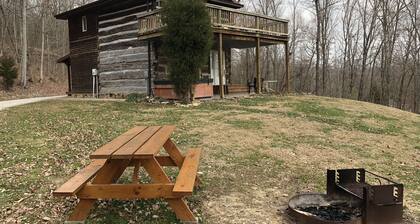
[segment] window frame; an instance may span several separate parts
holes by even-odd
[[[87,16],[82,16],[82,20],[81,25],[82,33],[84,33],[88,31],[88,23]]]

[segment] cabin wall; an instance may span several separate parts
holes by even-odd
[[[75,16],[69,19],[68,25],[69,27],[70,51],[71,69],[71,75],[72,93],[88,93],[92,92],[92,69],[97,68],[98,64],[97,60],[98,56],[97,22],[97,15],[94,13],[86,13],[87,20],[88,24],[86,32],[82,32],[82,15]]]
[[[149,60],[148,62],[148,42],[138,40],[138,31],[139,27],[137,15],[147,10],[147,4],[139,5],[112,11],[99,15],[99,56],[100,94],[105,95],[126,95],[132,93],[147,93]],[[154,57],[153,48],[151,53],[152,60]]]

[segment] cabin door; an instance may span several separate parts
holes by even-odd
[[[211,77],[213,80],[213,84],[214,86],[218,86],[220,85],[219,80],[219,62],[218,51],[212,50],[211,52],[210,59],[210,63]],[[222,69],[224,70],[224,74],[226,74],[225,58],[225,54],[223,52],[222,57]],[[223,85],[226,85],[226,76],[224,76],[223,79]]]

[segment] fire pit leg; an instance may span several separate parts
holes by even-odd
[[[337,194],[336,177],[336,171],[334,170],[327,170],[327,194],[330,195],[335,195]]]
[[[369,194],[370,188],[366,187],[364,187],[363,190],[363,202],[361,206],[362,206],[362,224],[367,224],[368,222],[368,215],[369,201]]]

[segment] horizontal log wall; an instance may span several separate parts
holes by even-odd
[[[99,48],[99,61],[100,83],[100,94],[108,95],[112,94],[117,95],[126,95],[132,93],[147,93],[148,73],[148,42],[138,40],[138,21],[137,16],[148,9],[146,5],[140,5],[130,8],[124,9],[110,13],[99,15],[99,36],[98,40]],[[152,54],[152,59],[154,58]]]

